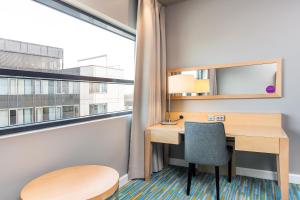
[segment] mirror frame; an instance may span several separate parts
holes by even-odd
[[[190,71],[196,70],[213,69],[224,68],[239,67],[243,67],[252,65],[269,64],[276,64],[276,78],[275,82],[276,86],[276,92],[272,94],[256,94],[224,95],[220,95],[198,96],[175,96],[171,95],[171,99],[174,100],[194,100],[215,99],[249,99],[270,98],[281,98],[282,96],[282,58],[277,58],[279,59],[264,60],[258,61],[251,61],[241,62],[229,64],[218,64],[214,65],[198,66],[186,68],[182,68],[168,69],[167,77],[171,76],[171,74],[175,72]]]

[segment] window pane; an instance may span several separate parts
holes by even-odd
[[[54,107],[49,107],[49,120],[55,120],[56,118],[56,108]]]
[[[56,119],[61,119],[62,118],[61,107],[56,107]]]
[[[27,124],[32,123],[33,116],[32,109],[33,108],[28,108],[24,109],[24,123]]]
[[[43,108],[36,108],[36,122],[42,122],[43,120]]]
[[[0,78],[0,95],[8,95],[8,79],[6,78]]]
[[[49,108],[48,107],[44,107],[43,110],[43,121],[48,121],[49,119]]]
[[[62,81],[62,93],[64,94],[68,94],[69,92],[69,83],[66,81]]]
[[[57,94],[61,94],[62,92],[62,81],[57,81],[56,84],[56,92]]]
[[[74,92],[74,82],[69,82],[69,90],[68,94],[73,94]]]
[[[48,90],[49,94],[54,94],[54,81],[50,80],[49,81],[49,87],[48,88],[49,92]]]
[[[17,80],[15,79],[10,79],[10,95],[16,95],[17,93]]]
[[[80,116],[79,110],[79,106],[74,106],[75,116],[78,117]]]
[[[8,120],[8,110],[0,110],[0,127],[5,127],[9,125]]]
[[[74,116],[74,106],[63,106],[63,117],[64,119],[73,118]]]
[[[17,121],[16,112],[16,110],[10,110],[10,125],[16,125]]]
[[[23,114],[24,116],[23,109],[18,109],[17,112],[17,123],[18,125],[23,124],[24,124],[24,118]]]
[[[41,80],[35,80],[35,94],[41,94]]]
[[[101,83],[100,86],[100,93],[103,94],[107,93],[107,84],[103,83]]]
[[[24,93],[24,79],[18,79],[18,93],[19,95],[23,95]]]
[[[43,80],[41,81],[42,85],[42,94],[48,94],[48,80]]]
[[[26,95],[33,94],[32,89],[32,80],[30,79],[25,79],[25,93]]]

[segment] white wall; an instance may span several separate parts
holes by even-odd
[[[81,124],[71,125],[64,127],[37,131],[34,133],[4,139],[0,137],[0,156],[1,160],[0,165],[0,200],[10,200],[19,199],[19,195],[20,191],[25,184],[36,177],[48,172],[58,169],[76,165],[93,164],[97,164],[106,165],[115,168],[121,176],[127,173],[128,154],[129,146],[131,115],[121,117],[95,121]]]
[[[187,67],[199,65],[220,64],[230,63],[242,61],[271,59],[283,57],[283,93],[284,97],[280,99],[208,100],[173,101],[173,111],[202,112],[208,111],[233,112],[278,112],[284,114],[283,123],[290,140],[290,169],[291,173],[300,174],[300,161],[299,157],[300,147],[300,113],[299,104],[300,100],[299,81],[299,77],[300,28],[299,24],[300,14],[300,1],[296,0],[262,0],[258,1],[238,0],[190,0],[172,5],[167,8],[166,30],[167,34],[167,64],[169,68],[183,67]],[[274,156],[265,154],[245,153],[239,153],[237,156],[237,165],[243,167],[272,170],[276,170],[276,164]],[[172,156],[177,157],[182,156],[181,146],[173,150]]]

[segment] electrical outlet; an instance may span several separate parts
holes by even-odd
[[[215,116],[211,115],[208,116],[208,121],[215,121]]]
[[[225,121],[225,116],[223,115],[218,115],[220,116],[215,116],[216,121]]]

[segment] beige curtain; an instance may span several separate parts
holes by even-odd
[[[217,95],[218,93],[217,80],[217,76],[216,69],[209,69],[209,77],[210,91],[210,95]]]
[[[139,0],[138,8],[137,23],[136,54],[136,64],[134,94],[134,101],[132,122],[130,144],[129,169],[129,179],[144,178],[144,131],[146,127],[160,122],[164,117],[166,105],[166,58],[165,21],[164,8],[159,4],[157,0]],[[156,144],[153,148],[153,171],[158,171],[162,169],[164,157],[162,145]]]

